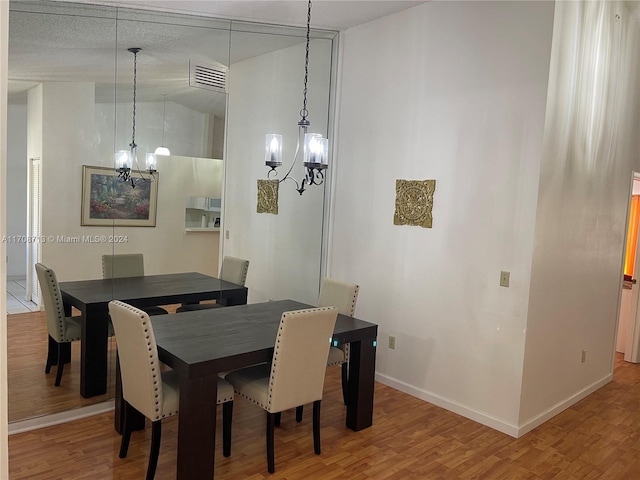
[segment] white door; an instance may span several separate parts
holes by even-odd
[[[27,243],[26,290],[26,300],[34,302],[36,305],[40,305],[40,291],[35,270],[35,264],[39,262],[41,257],[41,252],[39,239],[41,238],[41,210],[42,212],[41,197],[42,180],[41,175],[41,158],[32,158],[29,163],[28,170],[29,183],[28,188],[28,225],[27,238],[34,240]]]

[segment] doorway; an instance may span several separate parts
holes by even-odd
[[[5,186],[7,205],[8,203],[6,226],[7,241],[6,276],[6,286],[7,314],[15,314],[32,312],[38,310],[37,298],[33,302],[27,295],[28,286],[27,279],[28,260],[27,252],[29,236],[27,224],[28,212],[27,200],[29,187],[29,179],[30,161],[27,157],[27,100],[23,102],[16,102],[8,105],[7,112],[7,177],[12,181],[7,181]]]
[[[624,268],[624,277],[619,316],[618,332],[616,342],[616,351],[624,354],[624,361],[635,363],[640,363],[640,310],[638,306],[640,286],[637,282],[637,278],[640,274],[640,235],[638,235],[640,227],[640,173],[634,172],[629,211]]]

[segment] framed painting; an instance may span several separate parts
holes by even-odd
[[[144,226],[155,227],[156,221],[158,178],[157,172],[152,178],[147,174],[132,170],[131,174],[135,187],[132,186],[132,182],[118,179],[118,172],[113,168],[83,165],[82,195],[81,210],[81,226]]]

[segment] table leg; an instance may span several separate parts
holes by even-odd
[[[108,339],[108,311],[106,305],[89,305],[82,309],[81,328],[81,354],[80,393],[85,398],[103,394],[107,392],[107,361]]]
[[[180,398],[178,422],[177,473],[177,480],[211,480],[214,475],[217,384],[217,374],[202,377],[190,378],[186,375],[181,375],[180,384]]]
[[[228,306],[243,305],[247,304],[248,291],[247,287],[240,292],[231,294],[218,300],[217,302],[223,305]]]
[[[351,429],[357,431],[371,426],[373,418],[373,409],[375,374],[375,363],[376,347],[373,339],[369,339],[350,343],[349,372],[347,399],[347,404],[346,425]]]

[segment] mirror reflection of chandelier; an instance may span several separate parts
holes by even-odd
[[[300,114],[301,118],[298,122],[298,137],[296,149],[291,166],[279,183],[288,180],[295,182],[297,191],[302,195],[305,190],[305,185],[321,185],[324,181],[324,171],[328,166],[328,139],[317,133],[308,133],[310,123],[307,118],[309,113],[307,109],[307,92],[311,15],[312,1],[308,0],[306,40],[305,69],[303,95],[303,104]],[[272,174],[277,175],[276,168],[282,166],[282,147],[283,137],[279,134],[267,134],[265,144],[265,165],[271,168],[266,176],[270,179]],[[303,144],[303,164],[305,168],[305,176],[301,183],[294,179],[290,174],[296,162],[298,156],[301,140]]]
[[[134,54],[133,71],[133,105],[132,128],[132,139],[129,145],[129,150],[124,150],[118,151],[115,155],[115,163],[118,174],[118,179],[125,182],[130,181],[132,187],[135,188],[137,179],[131,175],[133,165],[140,172],[137,155],[137,146],[135,142],[136,124],[136,104],[137,82],[137,55],[142,49],[135,47],[127,50]],[[145,160],[146,172],[149,176],[148,178],[141,172],[141,179],[147,181],[153,181],[156,172],[157,159],[156,154],[147,152]]]
[[[170,156],[170,150],[165,145],[165,141],[164,137],[165,133],[165,129],[166,107],[166,93],[163,96],[163,118],[162,137],[162,141],[161,146],[157,147],[154,152],[157,157],[157,155],[166,156]]]

